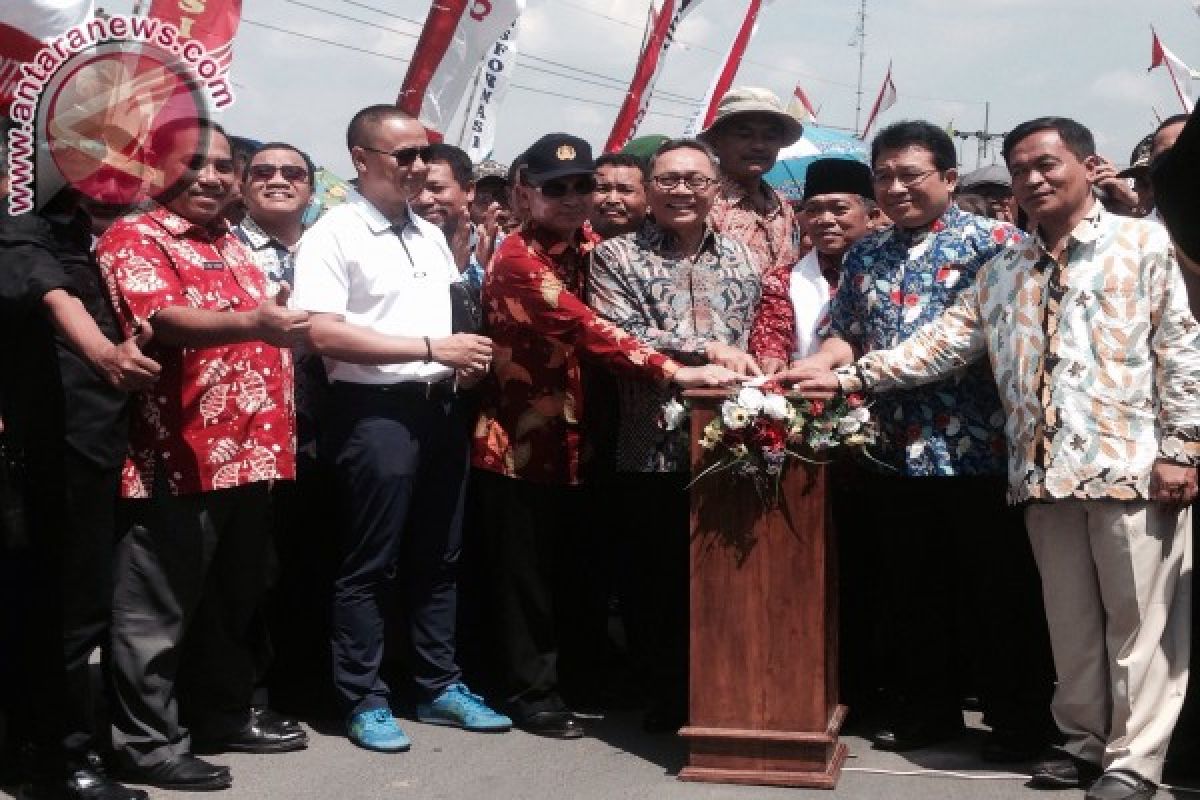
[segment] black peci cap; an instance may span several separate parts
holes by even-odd
[[[874,200],[874,192],[871,171],[866,165],[856,160],[837,158],[821,158],[810,164],[805,175],[803,201],[819,195],[836,193],[843,194],[856,194],[868,199]]]
[[[530,185],[540,186],[548,181],[568,175],[589,174],[594,173],[594,164],[590,145],[583,139],[564,133],[552,133],[544,136],[528,148],[521,158],[525,165],[523,173],[524,178]]]

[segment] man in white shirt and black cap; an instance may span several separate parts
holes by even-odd
[[[431,155],[424,126],[392,105],[377,105],[360,110],[348,125],[347,140],[361,193],[326,214],[302,239],[297,257],[294,305],[312,312],[311,346],[324,357],[333,392],[326,444],[336,472],[345,515],[343,558],[335,581],[333,613],[334,682],[352,741],[364,748],[387,752],[407,751],[410,742],[390,712],[388,687],[380,676],[384,636],[383,587],[395,572],[400,571],[409,603],[413,676],[420,694],[416,716],[422,721],[484,731],[508,730],[511,720],[493,711],[463,685],[455,656],[456,578],[468,453],[467,424],[455,389],[479,380],[491,364],[492,342],[483,336],[452,333],[451,284],[462,279],[441,230],[412,213],[410,203],[423,188]]]

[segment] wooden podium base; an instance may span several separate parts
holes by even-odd
[[[847,746],[839,741],[838,735],[846,714],[846,706],[837,706],[825,733],[809,733],[715,728],[685,727],[678,734],[689,742],[689,764],[680,771],[678,778],[683,781],[830,789],[835,788],[847,755]]]
[[[848,750],[838,739],[846,709],[837,702],[837,582],[835,540],[831,537],[825,466],[793,463],[781,477],[779,503],[766,505],[749,480],[709,475],[692,485],[689,726],[679,731],[690,751],[680,780],[834,789]],[[686,393],[693,403],[691,432],[695,443],[727,394],[723,391],[701,390]],[[696,476],[705,468],[705,452],[693,444],[692,472]]]

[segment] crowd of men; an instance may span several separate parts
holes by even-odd
[[[146,153],[187,176],[179,188],[116,213],[68,186],[29,215],[0,217],[0,305],[3,321],[0,608],[3,747],[29,796],[129,800],[147,796],[124,783],[193,791],[231,787],[232,773],[200,756],[218,752],[283,753],[308,745],[286,693],[298,673],[315,675],[355,745],[387,753],[412,746],[396,715],[481,733],[522,730],[560,740],[586,736],[586,710],[639,702],[649,731],[675,731],[688,720],[688,427],[664,425],[664,408],[689,387],[731,387],[767,375],[814,399],[867,390],[881,435],[871,461],[839,460],[831,479],[841,575],[842,697],[878,749],[911,751],[961,736],[971,697],[989,729],[980,757],[991,762],[1034,762],[1033,787],[1085,787],[1091,800],[1152,797],[1185,703],[1191,639],[1191,511],[1200,460],[1200,330],[1189,304],[1190,234],[1179,228],[1171,153],[1189,118],[1172,116],[1144,141],[1123,173],[1097,153],[1091,131],[1073,120],[1044,116],[1009,132],[999,164],[960,177],[953,140],[931,122],[897,122],[873,137],[869,163],[825,157],[809,166],[801,199],[791,203],[762,177],[803,129],[768,90],[742,87],[723,97],[714,123],[693,139],[665,139],[649,154],[594,154],[585,139],[559,132],[540,137],[511,164],[478,166],[392,105],[367,106],[349,118],[346,137],[356,190],[309,225],[317,170],[300,146],[279,141],[251,146],[209,122],[183,119],[153,131]],[[608,634],[613,606],[625,632],[619,649]],[[94,682],[88,662],[100,647],[104,681]],[[324,572],[297,552],[328,553]]]

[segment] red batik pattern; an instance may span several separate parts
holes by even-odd
[[[295,439],[291,353],[258,341],[200,348],[162,346],[151,342],[147,352],[163,366],[154,389],[135,395],[130,434],[130,456],[123,472],[122,493],[125,497],[148,497],[153,490],[156,472],[173,495],[228,488],[266,480],[294,478]],[[264,277],[242,244],[226,229],[208,231],[162,207],[116,222],[97,245],[97,257],[126,335],[131,333],[137,321],[150,319],[157,311],[177,306],[232,313],[247,312],[266,300]]]
[[[605,368],[665,383],[680,365],[594,313],[581,299],[586,279],[587,258],[599,238],[590,233],[580,233],[569,243],[537,227],[528,226],[505,239],[487,272],[483,290],[487,333],[496,345],[492,374],[484,386],[481,412],[475,431],[473,464],[479,468],[539,483],[577,484],[585,441],[581,423],[585,412],[580,360],[585,358]]]

